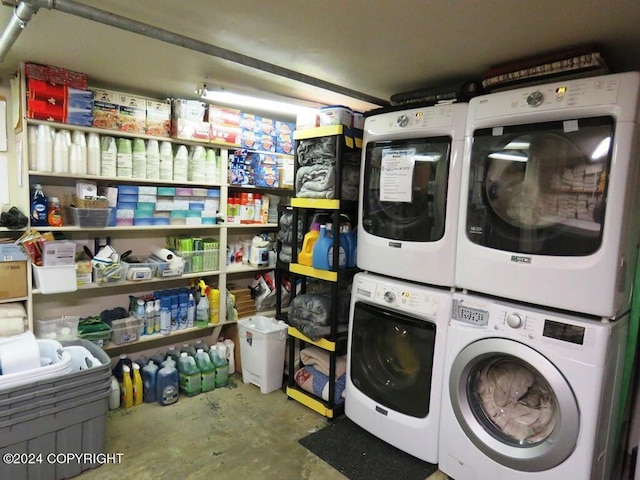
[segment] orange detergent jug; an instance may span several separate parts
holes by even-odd
[[[311,266],[314,246],[316,242],[320,235],[320,225],[317,221],[311,224],[311,230],[305,234],[303,241],[302,249],[298,255],[298,263],[302,265]]]

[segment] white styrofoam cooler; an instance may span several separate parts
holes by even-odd
[[[254,316],[247,319],[238,320],[238,329],[242,369],[243,383],[251,383],[260,387],[261,393],[266,394],[278,389],[282,386],[288,324],[273,318],[261,316]]]

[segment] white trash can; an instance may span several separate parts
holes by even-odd
[[[288,326],[285,322],[262,316],[255,316],[237,321],[239,338],[243,383],[251,383],[260,387],[261,393],[266,394],[281,388],[283,379],[287,333]]]

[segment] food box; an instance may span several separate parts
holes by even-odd
[[[207,119],[211,124],[228,126],[233,127],[240,127],[240,121],[242,112],[240,110],[231,108],[212,105],[209,105],[207,112]]]
[[[208,142],[210,139],[210,124],[207,122],[191,120],[182,118],[173,119],[171,125],[171,136],[174,138],[187,140],[202,141]]]
[[[167,102],[152,100],[146,100],[146,134],[149,135],[163,137],[169,137],[171,133],[171,104]]]
[[[119,94],[117,98],[119,108],[118,119],[118,129],[124,132],[140,134],[144,134],[146,129],[146,101],[142,98],[123,94]]]
[[[119,93],[107,90],[94,90],[93,121],[93,127],[98,128],[116,130],[118,129],[119,108],[118,99],[118,94]]]
[[[234,146],[241,146],[241,130],[239,127],[235,127],[224,125],[214,124],[210,124],[210,142],[213,143]]]
[[[204,121],[205,109],[205,102],[181,99],[172,99],[172,119],[180,119],[189,120],[197,122],[201,122]]]

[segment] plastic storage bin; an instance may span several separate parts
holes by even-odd
[[[76,265],[67,265],[40,267],[32,264],[36,286],[42,294],[50,294],[77,291],[76,269]]]
[[[139,340],[142,327],[143,327],[141,319],[137,319],[133,317],[127,317],[129,318],[114,320],[111,323],[112,328],[111,335],[111,341],[117,345],[133,342]]]
[[[66,224],[68,224],[83,227],[106,227],[108,223],[111,208],[87,208],[65,207],[65,215],[64,219]]]
[[[76,340],[78,337],[78,330],[79,316],[64,316],[57,318],[36,320],[34,325],[35,329],[35,336],[42,339],[63,340]]]
[[[251,383],[260,387],[261,393],[266,394],[281,388],[283,379],[287,330],[288,326],[285,322],[262,316],[255,316],[237,321],[239,337],[243,383]]]
[[[83,471],[97,466],[95,455],[85,455],[85,462],[46,462],[47,455],[75,453],[79,455],[105,453],[105,433],[109,396],[111,389],[111,364],[108,355],[98,347],[84,340],[72,342],[62,342],[63,346],[77,345],[85,347],[100,362],[101,366],[30,382],[16,387],[0,388],[0,452],[18,454],[41,454],[43,462],[14,464],[0,463],[0,478],[16,480],[37,479],[63,479],[77,476]]]

